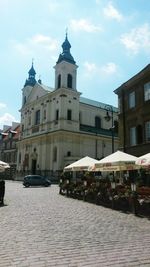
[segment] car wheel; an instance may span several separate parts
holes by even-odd
[[[48,187],[49,185],[49,183],[45,183],[45,187]]]
[[[31,184],[27,183],[26,182],[25,187],[29,187],[30,185]]]

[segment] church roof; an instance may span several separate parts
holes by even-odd
[[[58,59],[57,64],[63,61],[69,62],[69,63],[73,64],[77,63],[74,61],[74,59],[70,52],[71,45],[69,41],[68,42],[67,33],[66,36],[65,40],[62,45],[62,49],[63,49],[62,53],[60,54]]]
[[[33,62],[32,61],[32,65],[28,73],[29,75],[28,79],[26,79],[24,87],[29,86],[34,86],[36,84],[36,80],[35,77],[36,73],[33,66]]]
[[[105,103],[100,102],[86,98],[82,97],[80,97],[80,103],[81,103],[89,105],[103,109],[107,109],[109,105]],[[118,109],[115,107],[111,105],[110,105],[113,109],[114,112],[118,112]]]
[[[47,86],[43,84],[39,84],[43,89],[49,92],[55,91],[54,90],[54,88]]]

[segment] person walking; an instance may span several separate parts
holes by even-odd
[[[0,201],[2,205],[4,205],[4,201],[5,189],[5,182],[6,181],[2,180],[0,182]]]

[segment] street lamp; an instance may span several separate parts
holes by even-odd
[[[106,121],[110,121],[111,119],[111,127],[110,130],[111,128],[112,138],[112,153],[114,153],[114,114],[113,107],[109,105],[107,105],[105,106],[106,112],[106,116],[104,117]]]

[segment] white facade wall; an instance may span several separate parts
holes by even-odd
[[[80,97],[81,93],[77,91],[76,85],[77,75],[77,65],[69,63],[66,61],[62,61],[55,66],[55,89],[51,91],[41,84],[36,83],[33,87],[25,86],[22,91],[22,100],[26,95],[26,103],[22,102],[23,104],[21,110],[21,121],[22,129],[20,141],[18,143],[18,158],[21,153],[21,162],[18,160],[17,169],[22,171],[25,167],[31,171],[33,164],[33,159],[36,159],[36,167],[40,170],[62,171],[65,166],[85,156],[89,156],[95,158],[101,158],[111,153],[112,145],[112,138],[110,134],[104,133],[105,131],[101,134],[95,129],[95,131],[81,130],[81,125],[92,127],[93,130],[95,126],[95,117],[97,116],[101,118],[101,127],[108,130],[111,126],[111,119],[109,122],[105,121],[106,112],[105,108],[100,108],[95,105],[91,105],[80,101]],[[67,88],[67,79],[69,73],[72,77],[72,88]],[[37,126],[35,123],[36,111],[40,110],[40,122]],[[25,155],[28,155],[29,159],[28,165],[24,167]],[[58,76],[61,75],[61,85],[58,89]],[[118,138],[115,138],[115,151],[118,147]],[[71,110],[71,119],[67,118],[68,110]],[[117,113],[114,112],[114,120],[117,119]],[[56,111],[59,110],[58,118],[56,118]],[[44,111],[46,111],[46,117],[44,117]]]

